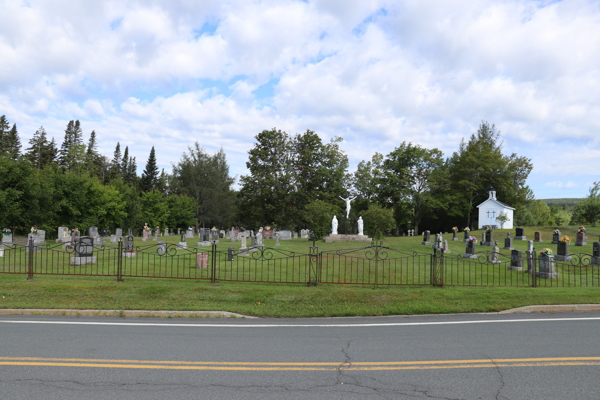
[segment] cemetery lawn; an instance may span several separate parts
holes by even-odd
[[[529,305],[576,304],[600,303],[600,287],[554,287],[550,288],[508,287],[476,287],[380,286],[376,289],[355,285],[321,285],[314,287],[294,284],[219,282],[213,284],[204,280],[129,278],[117,283],[114,277],[35,275],[33,281],[27,281],[25,275],[0,274],[0,308],[15,308],[127,310],[226,311],[261,317],[325,317],[487,312],[492,312]],[[384,238],[384,245],[399,250],[431,253],[431,246],[420,245],[421,236],[416,237]],[[536,251],[546,246],[556,251],[556,245],[550,245],[553,227],[525,228],[526,237],[533,239],[534,230],[542,232],[544,243],[535,243]],[[291,241],[282,241],[281,249],[306,253],[311,243],[303,238]],[[317,242],[320,251],[326,250],[363,247],[369,243],[331,243]],[[571,252],[592,254],[592,242],[597,240],[599,234],[588,230],[588,246],[572,247]],[[449,240],[450,257],[465,253],[462,241],[452,242],[450,233],[443,236]],[[495,230],[494,237],[501,247],[507,230]],[[574,227],[560,227],[562,234],[572,237],[574,245]],[[223,239],[218,249],[226,251],[228,244],[239,248],[239,242],[233,244]],[[527,241],[514,241],[514,247],[520,250],[527,249]],[[265,246],[274,246],[274,241],[266,240]],[[472,235],[479,238],[481,231],[472,231]],[[502,249],[503,254],[511,254]]]

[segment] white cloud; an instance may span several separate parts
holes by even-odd
[[[42,125],[60,141],[66,122],[79,118],[87,135],[94,128],[98,134],[100,150],[111,155],[117,140],[127,144],[142,168],[152,145],[157,146],[158,162],[167,168],[195,139],[211,150],[223,146],[229,157],[233,173],[241,174],[256,132],[275,127],[294,133],[313,128],[325,139],[340,135],[353,165],[377,151],[385,154],[404,141],[442,149],[448,155],[486,119],[501,130],[505,150],[532,158],[535,168],[529,183],[537,192],[564,189],[583,194],[600,152],[600,13],[597,1],[567,0],[561,2],[469,0],[451,2],[395,1],[265,1],[181,2],[166,1],[106,2],[32,1],[29,8],[17,2],[0,0],[3,12],[12,17],[0,24],[0,112],[19,125],[23,143]],[[268,101],[255,97],[257,87],[275,81],[274,97]],[[198,34],[207,22],[215,29]]]

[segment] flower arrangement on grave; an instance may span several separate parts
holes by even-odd
[[[160,229],[160,226],[158,225],[157,224],[156,229]]]
[[[584,226],[580,226],[577,231],[577,233],[585,233],[586,229]]]
[[[548,248],[545,248],[541,250],[540,253],[541,256],[545,256],[552,255],[552,250]]]
[[[3,232],[4,234],[11,233],[11,230],[8,228],[3,228]]]
[[[565,243],[571,243],[571,239],[567,236],[566,235],[561,237],[560,242]]]
[[[475,237],[471,236],[470,236],[468,240],[469,240],[474,243],[477,243],[477,239]]]
[[[486,228],[486,232],[490,232],[494,229],[490,226],[487,226]]]
[[[143,230],[148,231],[149,229],[148,225],[149,224],[145,223],[143,229]]]
[[[458,226],[457,228],[456,226],[451,229],[455,232],[459,231],[458,230]]]
[[[463,231],[468,232],[470,231],[470,228],[466,227],[463,229]]]
[[[72,232],[80,232],[79,228],[74,228],[73,227]]]
[[[39,230],[34,226],[32,226],[31,231],[31,233],[35,233],[35,234],[39,233]]]
[[[560,230],[556,229],[556,231],[555,229],[553,233],[556,234],[560,234]]]

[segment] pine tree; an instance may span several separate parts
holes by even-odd
[[[5,150],[8,157],[13,160],[17,160],[20,156],[21,144],[18,133],[17,128],[15,123],[9,133],[5,137],[5,142],[6,150]]]
[[[64,168],[68,168],[68,158],[69,152],[73,144],[73,138],[74,126],[75,124],[73,120],[69,121],[69,122],[65,131],[65,135],[59,153],[59,165]]]
[[[154,146],[153,146],[150,153],[146,166],[141,178],[140,185],[140,189],[144,192],[148,192],[153,190],[156,188],[158,179],[158,168],[156,164],[156,158]]]
[[[120,177],[121,177],[121,165],[122,157],[120,147],[120,142],[118,142],[115,149],[113,159],[111,164],[110,177],[112,179],[116,179]]]
[[[0,116],[0,156],[4,155],[6,151],[6,139],[9,133],[9,123],[5,115],[1,115],[3,116]]]
[[[26,149],[26,153],[24,155],[25,158],[30,161],[32,165],[36,168],[41,169],[45,166],[43,154],[49,148],[50,144],[47,140],[46,131],[42,125],[33,135],[33,136],[29,141],[30,147]]]
[[[99,176],[100,168],[101,168],[99,160],[100,156],[97,150],[96,133],[94,129],[90,135],[90,140],[89,138],[86,154],[86,159],[87,169],[92,175]]]
[[[129,156],[128,146],[126,146],[121,163],[121,176],[126,180],[128,172],[128,168]]]
[[[126,177],[126,182],[130,185],[135,185],[137,178],[137,167],[136,158],[134,157],[130,157],[129,160],[128,165],[128,169]]]
[[[83,145],[83,133],[80,125],[80,121],[76,120],[73,126],[72,139],[72,145]]]

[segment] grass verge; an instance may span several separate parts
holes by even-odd
[[[310,288],[304,285],[268,284],[222,282],[214,284],[204,281],[137,278],[130,278],[119,284],[114,278],[65,276],[43,276],[30,281],[25,280],[23,275],[0,275],[0,308],[35,308],[50,309],[65,308],[78,309],[210,311],[227,311],[262,317],[326,317],[485,312],[491,312],[529,305],[570,304],[600,303],[600,290],[596,288],[504,288],[482,287],[381,287],[377,289],[359,286],[325,285]]]

